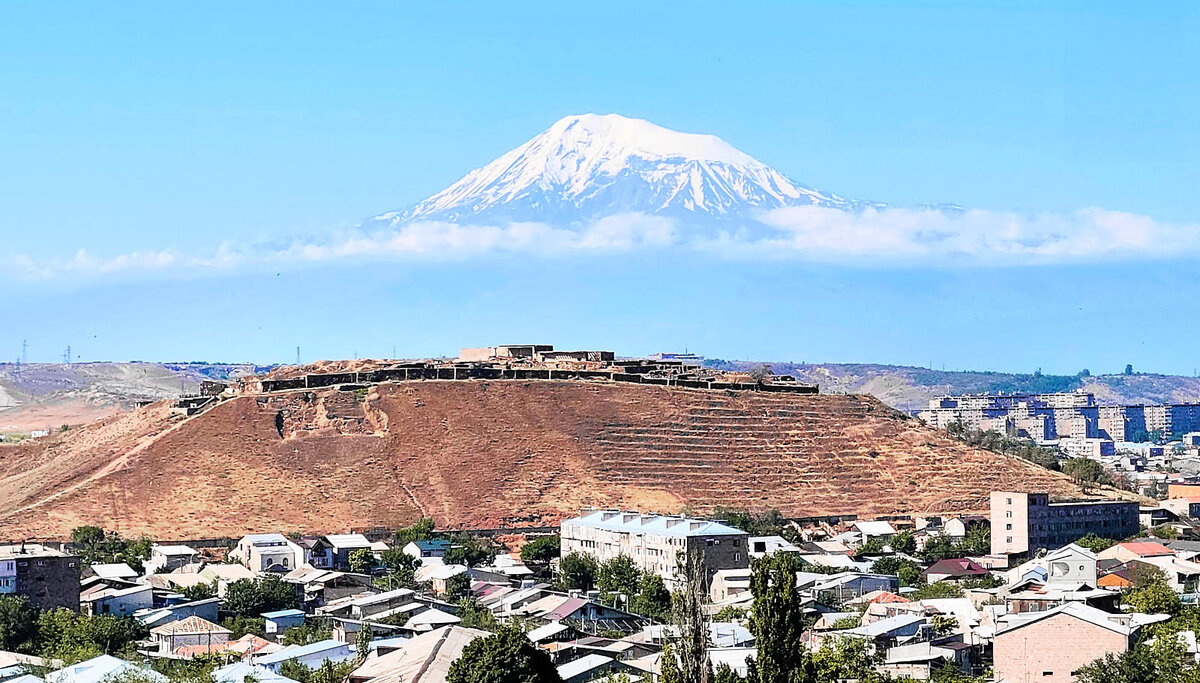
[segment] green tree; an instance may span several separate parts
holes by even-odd
[[[596,561],[592,556],[579,553],[570,553],[560,559],[559,568],[559,583],[561,588],[565,590],[591,590],[595,587],[599,571],[599,567]]]
[[[451,548],[444,553],[443,560],[446,564],[460,564],[472,567],[487,564],[493,559],[496,553],[495,547],[490,543],[486,543],[474,536],[467,534],[460,534],[451,538]]]
[[[203,583],[185,586],[179,591],[188,601],[202,600],[217,597],[217,591],[215,582],[211,583]]]
[[[895,553],[912,554],[916,549],[916,542],[911,532],[907,531],[902,531],[892,536],[888,544]]]
[[[884,683],[891,678],[876,671],[877,657],[872,656],[865,641],[857,638],[834,637],[826,640],[818,650],[806,658],[811,661],[805,670],[810,671],[809,678],[800,680],[817,682],[854,680],[858,683]]]
[[[300,683],[343,683],[349,675],[358,665],[357,660],[352,659],[342,662],[335,662],[326,659],[317,669],[312,669],[294,660],[289,660],[282,663],[280,667],[280,675]]]
[[[458,602],[458,616],[460,620],[460,627],[473,628],[495,632],[500,631],[501,625],[492,612],[479,604],[478,600],[473,597],[466,597]]]
[[[959,598],[963,596],[963,590],[962,586],[954,582],[948,581],[937,581],[937,582],[920,586],[905,596],[915,601],[926,599],[949,598]]]
[[[739,675],[726,663],[721,663],[716,669],[712,679],[714,683],[742,683],[746,680]]]
[[[450,600],[457,600],[465,597],[470,594],[470,587],[471,581],[469,573],[465,572],[453,576],[446,580],[445,597]]]
[[[506,626],[494,635],[474,640],[465,647],[458,659],[451,664],[447,676],[448,683],[554,683],[562,681],[548,654],[534,646],[522,631]]]
[[[260,617],[233,616],[225,618],[221,621],[220,625],[232,631],[228,638],[232,640],[239,638],[247,634],[251,634],[261,637],[266,637],[265,626],[265,619]]]
[[[368,548],[359,548],[349,553],[347,560],[350,571],[356,573],[369,573],[375,564],[375,559],[372,551]]]
[[[400,548],[391,548],[380,553],[380,563],[390,572],[396,572],[405,569],[414,569],[417,565],[418,559],[406,553]]]
[[[0,596],[0,649],[7,651],[17,651],[26,652],[30,651],[38,631],[39,610],[31,604],[25,596],[20,595]]]
[[[672,621],[679,633],[675,642],[679,664],[680,679],[682,683],[707,683],[711,666],[707,653],[708,643],[708,631],[704,608],[707,580],[703,554],[698,552],[678,554],[675,578],[678,586],[672,597]]]
[[[1066,459],[1061,465],[1063,473],[1071,477],[1077,484],[1086,489],[1098,484],[1107,483],[1108,478],[1103,467],[1098,461],[1084,457]]]
[[[802,634],[806,626],[803,610],[803,598],[796,586],[797,560],[789,553],[776,553],[771,556],[755,560],[752,566],[751,589],[754,599],[751,616],[751,629],[756,638],[757,656],[753,663],[751,679],[758,683],[792,683],[807,670],[803,649],[798,644],[803,642]]]
[[[1081,683],[1200,683],[1200,671],[1196,668],[1194,660],[1187,655],[1185,647],[1177,636],[1159,638],[1152,644],[1144,642],[1120,654],[1109,654],[1079,669],[1076,680]]]
[[[262,579],[240,579],[229,584],[224,597],[223,610],[233,615],[250,616],[258,616],[265,612],[296,608],[299,602],[293,585],[285,582],[275,575],[269,575]]]
[[[412,542],[428,540],[434,537],[435,521],[431,518],[427,517],[423,517],[410,526],[399,529],[395,532],[396,547],[401,548]]]
[[[521,548],[521,560],[529,565],[546,567],[554,558],[560,557],[560,537],[556,534],[533,539]]]
[[[1130,364],[1126,364],[1123,374],[1127,376],[1130,376],[1134,374],[1133,370],[1133,366]]]
[[[662,578],[655,574],[646,573],[642,576],[637,595],[631,600],[630,611],[660,621],[665,621],[670,618],[672,600],[670,591],[666,587]]]
[[[1123,598],[1123,603],[1131,607],[1134,611],[1149,614],[1169,614],[1174,616],[1182,610],[1182,603],[1180,597],[1165,581],[1155,580],[1144,587],[1131,590]]]
[[[1113,546],[1117,543],[1112,539],[1101,537],[1092,532],[1074,542],[1075,544],[1085,548],[1095,553],[1101,552]]]
[[[135,642],[148,635],[148,630],[133,618],[120,618],[108,615],[96,616],[81,615],[64,608],[41,612],[37,622],[39,651],[43,657],[62,660],[68,665],[103,654],[133,656]]]
[[[328,639],[332,637],[332,628],[327,622],[315,620],[307,620],[302,625],[289,629],[284,635],[281,642],[285,645],[295,645],[302,646]]]
[[[623,555],[618,555],[600,565],[597,586],[600,590],[606,593],[619,593],[632,597],[638,589],[641,573],[630,557]]]
[[[360,663],[366,660],[370,652],[370,648],[373,637],[373,632],[369,624],[363,623],[355,639],[357,660]]]

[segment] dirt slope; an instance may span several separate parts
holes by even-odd
[[[162,538],[199,538],[269,530],[328,532],[379,525],[396,526],[428,513],[444,526],[488,527],[549,524],[587,504],[674,512],[686,506],[701,513],[718,505],[780,509],[789,515],[983,510],[989,490],[1009,488],[1076,494],[1067,479],[1020,461],[965,447],[900,415],[872,397],[728,393],[633,385],[536,381],[532,382],[431,382],[384,385],[367,394],[329,390],[236,398],[186,421],[158,405],[28,445],[0,447],[0,521],[0,539],[62,535],[81,523],[96,523],[128,533],[143,532]]]

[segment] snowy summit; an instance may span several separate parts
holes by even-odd
[[[715,136],[676,132],[643,120],[615,115],[584,114],[562,118],[541,134],[485,166],[473,171],[446,189],[407,210],[380,215],[371,222],[394,225],[428,220],[464,223],[531,221],[568,225],[628,212],[684,218],[725,220],[750,217],[765,210],[787,206],[808,205],[847,209],[858,206],[852,201],[804,187]]]

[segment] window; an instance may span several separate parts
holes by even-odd
[[[1006,530],[1011,531],[1013,527],[1011,523],[1010,524],[1006,524]]]

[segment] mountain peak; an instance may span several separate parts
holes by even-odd
[[[453,185],[405,211],[386,213],[371,222],[393,226],[418,220],[460,223],[497,223],[515,221],[532,221],[558,225],[574,225],[621,213],[641,213],[686,219],[751,220],[764,210],[804,204],[847,209],[855,205],[842,198],[805,187],[713,135],[677,132],[644,120],[613,114],[585,114],[563,117],[540,134],[483,167],[473,170]]]
[[[626,117],[616,114],[588,114],[565,116],[555,123],[543,134],[530,143],[541,142],[574,147],[585,147],[608,158],[620,158],[635,156],[645,159],[685,159],[745,165],[763,165],[715,135],[684,133],[659,126],[646,120]]]

